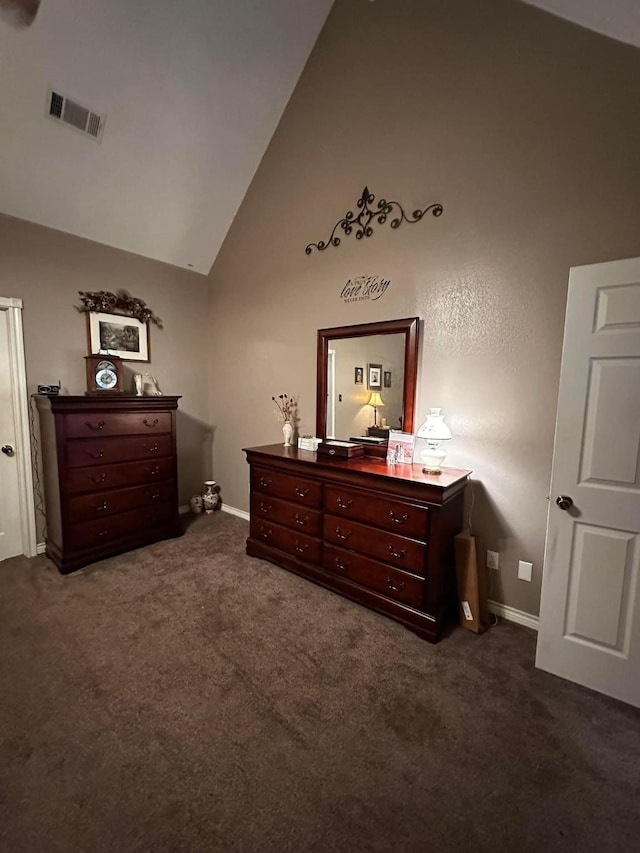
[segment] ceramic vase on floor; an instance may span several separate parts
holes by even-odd
[[[212,514],[215,510],[219,501],[219,497],[215,489],[216,485],[216,481],[204,481],[205,491],[202,497],[205,514]]]
[[[289,421],[285,421],[282,428],[284,441],[284,446],[291,446],[291,440],[293,433],[293,427]]]

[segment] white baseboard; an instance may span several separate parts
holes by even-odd
[[[489,600],[488,607],[490,612],[506,620],[519,624],[536,631],[539,631],[539,617],[533,615],[495,601]]]
[[[244,511],[223,503],[221,507],[222,511],[223,511],[248,521],[250,520],[250,515],[248,512]]]
[[[41,543],[37,543],[36,548],[36,552],[38,555],[43,554],[45,553],[46,547],[46,543],[42,542]]]

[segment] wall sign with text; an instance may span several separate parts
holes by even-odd
[[[391,280],[378,276],[368,276],[364,275],[354,277],[349,279],[342,289],[340,295],[344,302],[351,302],[367,300],[374,301],[380,298],[384,295],[391,284]]]

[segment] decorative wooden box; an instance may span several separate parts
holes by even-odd
[[[360,443],[347,441],[331,440],[324,440],[318,447],[317,452],[318,456],[326,458],[332,458],[346,460],[360,458],[364,456],[364,446]]]

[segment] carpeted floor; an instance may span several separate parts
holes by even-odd
[[[480,638],[458,627],[436,647],[423,642],[401,626],[277,568],[243,555],[248,524],[225,513],[194,519],[183,538],[161,543],[62,578],[46,558],[9,560],[0,565],[0,848],[5,853],[101,853],[105,851],[260,851],[264,853],[354,851],[632,851],[640,838],[640,712],[533,669],[535,634],[504,622]]]

